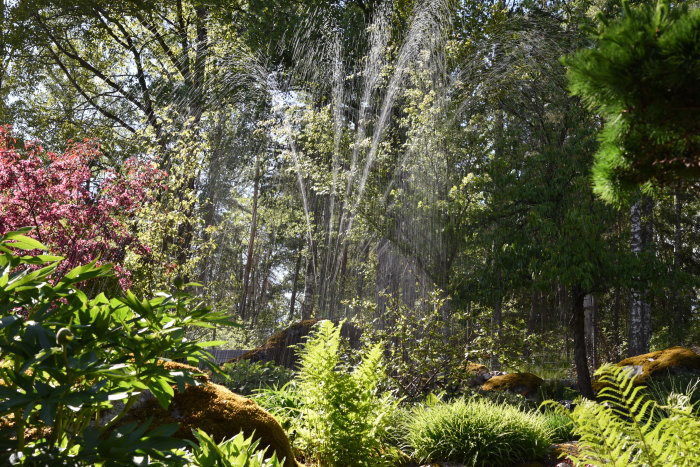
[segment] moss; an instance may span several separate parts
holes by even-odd
[[[209,375],[198,368],[190,365],[177,362],[173,361],[159,360],[158,363],[164,367],[169,371],[182,371],[191,373],[193,378],[201,382],[209,382],[210,378]]]
[[[171,423],[178,423],[180,427],[176,435],[181,438],[193,440],[192,429],[199,428],[205,431],[217,441],[233,437],[242,430],[248,437],[255,431],[255,437],[260,439],[260,447],[270,447],[269,454],[273,449],[280,459],[286,457],[285,467],[297,467],[289,439],[275,418],[251,400],[235,394],[223,386],[211,383],[198,386],[189,386],[182,392],[176,392],[168,411],[163,410],[155,400],[151,400],[131,412],[124,422],[133,421],[143,421],[152,416],[156,426]]]
[[[464,371],[471,375],[478,375],[489,372],[489,369],[485,365],[469,362],[467,362],[463,367]]]
[[[543,383],[543,379],[531,373],[513,373],[499,376],[495,376],[486,381],[481,387],[484,391],[503,390],[507,390],[521,394],[526,397],[536,394],[538,388]]]
[[[317,319],[308,319],[296,323],[283,330],[269,337],[263,345],[247,352],[240,356],[230,360],[225,363],[233,363],[243,360],[248,360],[253,362],[260,361],[270,361],[287,368],[294,369],[298,360],[297,353],[294,347],[305,342],[312,328],[319,320]],[[341,335],[349,340],[351,348],[358,348],[360,343],[359,341],[360,333],[359,329],[350,323],[345,322],[341,330]]]
[[[657,375],[666,374],[669,370],[679,368],[694,370],[700,370],[700,356],[692,350],[685,347],[677,346],[659,351],[652,352],[628,358],[621,361],[616,365],[621,366],[634,366],[641,367],[641,373],[634,378],[637,383],[646,383],[650,377]]]
[[[550,456],[554,459],[558,459],[574,457],[579,456],[578,443],[575,441],[552,445],[550,449]]]

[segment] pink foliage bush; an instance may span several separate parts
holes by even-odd
[[[126,161],[120,171],[99,167],[101,156],[99,145],[94,141],[70,142],[64,153],[47,152],[38,143],[27,143],[24,150],[18,150],[10,128],[0,126],[0,234],[28,226],[36,227],[30,235],[50,247],[52,251],[66,258],[61,266],[65,271],[98,258],[100,262],[114,263],[121,287],[126,288],[130,285],[129,273],[122,266],[127,247],[135,248],[141,254],[148,254],[148,246],[140,244],[129,225],[140,205],[148,201],[154,188],[160,188],[164,173],[151,164],[144,164],[132,159]]]

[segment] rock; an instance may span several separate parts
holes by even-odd
[[[304,343],[312,328],[319,320],[317,319],[309,319],[293,324],[286,329],[275,334],[268,338],[263,345],[229,361],[230,362],[236,362],[244,359],[252,361],[271,361],[277,364],[294,370],[298,360],[297,353],[293,346]],[[342,327],[341,331],[341,335],[349,340],[351,348],[359,348],[360,344],[359,340],[361,331],[351,323],[345,322]]]
[[[482,376],[485,378],[485,382],[486,381],[496,376],[503,376],[507,374],[507,373],[500,371],[494,370],[486,373]]]
[[[576,403],[574,401],[568,400],[561,400],[557,402],[568,410],[572,410],[576,407]]]
[[[464,381],[468,387],[473,387],[480,386],[491,377],[489,370],[485,365],[469,362],[468,362],[460,367],[460,371],[465,374]]]
[[[486,391],[501,390],[506,390],[528,397],[532,397],[536,395],[538,389],[543,382],[543,379],[531,373],[513,373],[509,374],[493,376],[486,381],[480,388]]]
[[[251,400],[233,393],[223,386],[207,382],[197,386],[187,386],[183,392],[176,391],[175,395],[168,410],[163,410],[156,400],[149,400],[130,412],[125,418],[124,423],[131,421],[142,421],[152,417],[154,426],[177,423],[181,426],[175,436],[193,440],[192,429],[199,428],[206,432],[218,442],[233,437],[241,431],[248,437],[255,431],[255,437],[260,439],[260,448],[269,447],[267,454],[271,455],[272,451],[276,452],[279,459],[285,458],[284,467],[298,467],[287,435],[274,417]]]
[[[206,382],[210,381],[209,375],[200,369],[196,367],[190,365],[172,361],[159,360],[161,361],[157,362],[171,372],[186,371],[190,372],[195,380],[202,382]]]
[[[486,365],[469,362],[468,361],[464,367],[464,369],[467,373],[477,375],[487,373],[489,372],[489,369],[485,366]]]
[[[635,378],[635,383],[646,383],[650,378],[654,377],[665,376],[671,374],[694,373],[700,373],[700,355],[689,348],[677,346],[659,351],[644,354],[624,359],[616,364],[619,366],[629,368]]]
[[[550,447],[550,457],[556,459],[560,459],[565,456],[563,462],[566,466],[571,464],[567,464],[568,457],[573,456],[579,456],[578,443],[574,441],[571,442],[568,442],[559,444],[555,444]]]

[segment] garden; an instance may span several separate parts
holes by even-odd
[[[74,1],[20,0],[0,5],[0,464],[33,466],[434,467],[698,466],[700,461],[700,5],[697,1],[540,0],[408,0]]]

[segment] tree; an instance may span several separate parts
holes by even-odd
[[[652,186],[675,179],[700,176],[700,9],[691,9],[686,5],[670,7],[670,0],[659,0],[655,8],[649,5],[630,6],[628,1],[623,1],[623,16],[610,22],[602,17],[594,38],[594,47],[582,49],[564,59],[572,93],[581,97],[588,108],[602,116],[606,122],[600,133],[600,144],[592,171],[595,191],[608,201],[615,201],[634,193],[640,185],[647,192]]]
[[[101,155],[98,143],[89,140],[71,143],[64,153],[47,152],[37,143],[27,143],[24,151],[18,150],[8,127],[0,127],[0,234],[28,226],[35,226],[32,236],[66,258],[60,269],[66,271],[93,260],[114,263],[122,288],[128,288],[130,273],[122,267],[127,249],[131,248],[145,255],[149,253],[149,246],[138,241],[133,233],[130,221],[141,205],[148,202],[164,173],[150,164],[132,160],[125,162],[122,173],[101,167]]]

